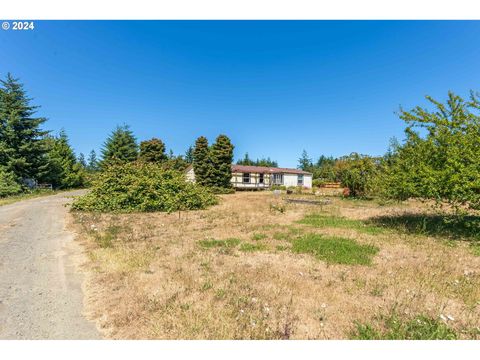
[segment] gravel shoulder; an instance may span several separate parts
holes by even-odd
[[[74,234],[66,229],[68,210],[67,204],[71,201],[71,197],[84,193],[80,190],[22,201],[0,207],[0,339],[98,339],[100,336],[94,324],[86,320],[83,314],[83,302],[84,296],[82,290],[83,275],[79,271],[79,265],[82,261],[82,249],[74,240]]]

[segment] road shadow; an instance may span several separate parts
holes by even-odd
[[[441,214],[412,214],[406,213],[405,214],[378,216],[369,220],[374,225],[393,229],[411,234],[424,235],[436,237],[444,237],[455,240],[465,240],[473,242],[480,242],[480,216],[465,216]]]

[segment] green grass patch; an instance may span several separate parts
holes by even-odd
[[[362,245],[351,239],[333,236],[326,236],[315,234],[308,234],[292,241],[292,251],[298,253],[306,253],[314,255],[315,257],[328,263],[356,265],[371,265],[372,257],[380,250],[376,247],[371,245]]]
[[[256,244],[246,243],[241,244],[241,245],[239,249],[242,251],[247,252],[262,251],[266,249],[266,246],[262,244]]]
[[[199,241],[200,246],[204,248],[231,248],[235,247],[240,244],[241,240],[237,238],[227,238],[229,239],[221,240],[211,239],[203,240]]]
[[[480,256],[480,243],[475,243],[471,245],[471,249],[472,253],[476,256]]]
[[[366,340],[453,340],[458,338],[457,333],[451,328],[446,325],[443,321],[431,318],[423,315],[419,315],[412,319],[403,319],[396,315],[392,315],[382,320],[381,323],[374,325],[362,323],[357,323],[352,335],[353,339]]]
[[[342,217],[335,216],[323,214],[310,214],[303,218],[298,223],[312,226],[320,228],[332,228],[353,229],[363,233],[374,235],[384,232],[382,228],[377,226],[368,224],[363,221],[349,219]]]
[[[267,238],[267,235],[262,233],[256,233],[252,235],[251,239],[255,241],[263,240],[263,239]]]

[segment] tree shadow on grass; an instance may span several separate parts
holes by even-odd
[[[432,236],[435,237],[444,237],[455,240],[465,240],[473,242],[480,242],[480,216],[467,216],[440,214],[407,214],[381,216],[370,219],[370,222],[374,225],[393,229],[411,234]]]

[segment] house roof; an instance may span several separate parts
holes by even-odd
[[[312,175],[312,173],[304,171],[299,169],[285,168],[268,167],[260,166],[240,165],[232,164],[232,172],[241,173],[269,173],[273,174],[274,173],[295,174]],[[187,172],[194,167],[190,165],[184,170]]]
[[[298,169],[284,168],[266,167],[262,166],[232,165],[232,172],[259,173],[279,173],[294,174],[298,174],[311,175],[311,173]]]

